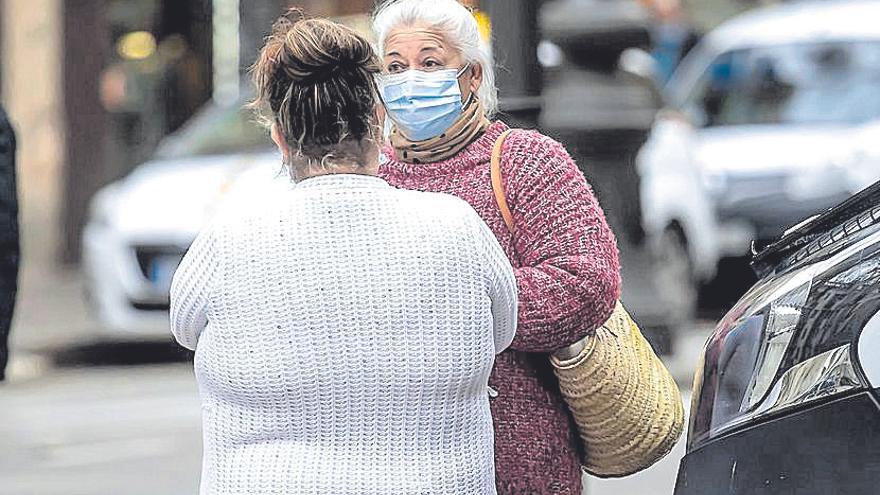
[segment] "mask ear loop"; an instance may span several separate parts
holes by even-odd
[[[462,104],[464,109],[465,108],[472,103],[471,102],[476,98],[476,91],[470,91],[470,92],[467,98]],[[467,62],[459,71],[456,76],[456,80],[463,75],[467,70],[472,68],[472,62]]]
[[[384,97],[380,88],[382,84],[381,75],[374,76],[375,89],[379,103],[386,109],[385,114],[385,119],[383,124],[382,135],[383,139],[387,141],[393,131],[395,124],[388,111],[384,99]]]

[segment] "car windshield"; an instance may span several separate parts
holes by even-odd
[[[687,106],[697,120],[708,126],[752,125],[759,124],[856,124],[880,118],[880,42],[836,42],[806,43],[738,50],[725,53],[715,60],[698,86]]]
[[[218,155],[269,150],[272,145],[267,132],[257,121],[252,111],[243,107],[244,101],[233,104],[225,105],[210,102],[201,110],[181,129],[164,140],[157,151],[157,156],[165,159],[195,156]]]

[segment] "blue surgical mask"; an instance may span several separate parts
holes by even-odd
[[[422,141],[439,136],[452,126],[462,113],[463,103],[458,78],[468,68],[467,64],[463,69],[448,69],[429,72],[414,70],[410,70],[397,74],[385,75],[378,77],[378,87],[388,116],[401,133],[407,138],[413,141]]]

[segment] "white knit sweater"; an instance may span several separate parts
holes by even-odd
[[[180,345],[196,350],[195,369],[203,405],[204,454],[201,494],[250,494],[361,494],[494,494],[493,434],[487,385],[495,354],[509,346],[516,326],[516,287],[513,272],[494,236],[468,204],[451,196],[394,189],[377,177],[334,175],[307,179],[283,194],[269,195],[243,211],[226,212],[198,236],[175,275],[171,295],[171,328]]]

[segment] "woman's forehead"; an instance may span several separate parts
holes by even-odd
[[[452,50],[444,35],[438,30],[426,25],[417,25],[413,26],[402,26],[391,30],[386,38],[383,56],[410,56],[425,52],[449,53]]]

